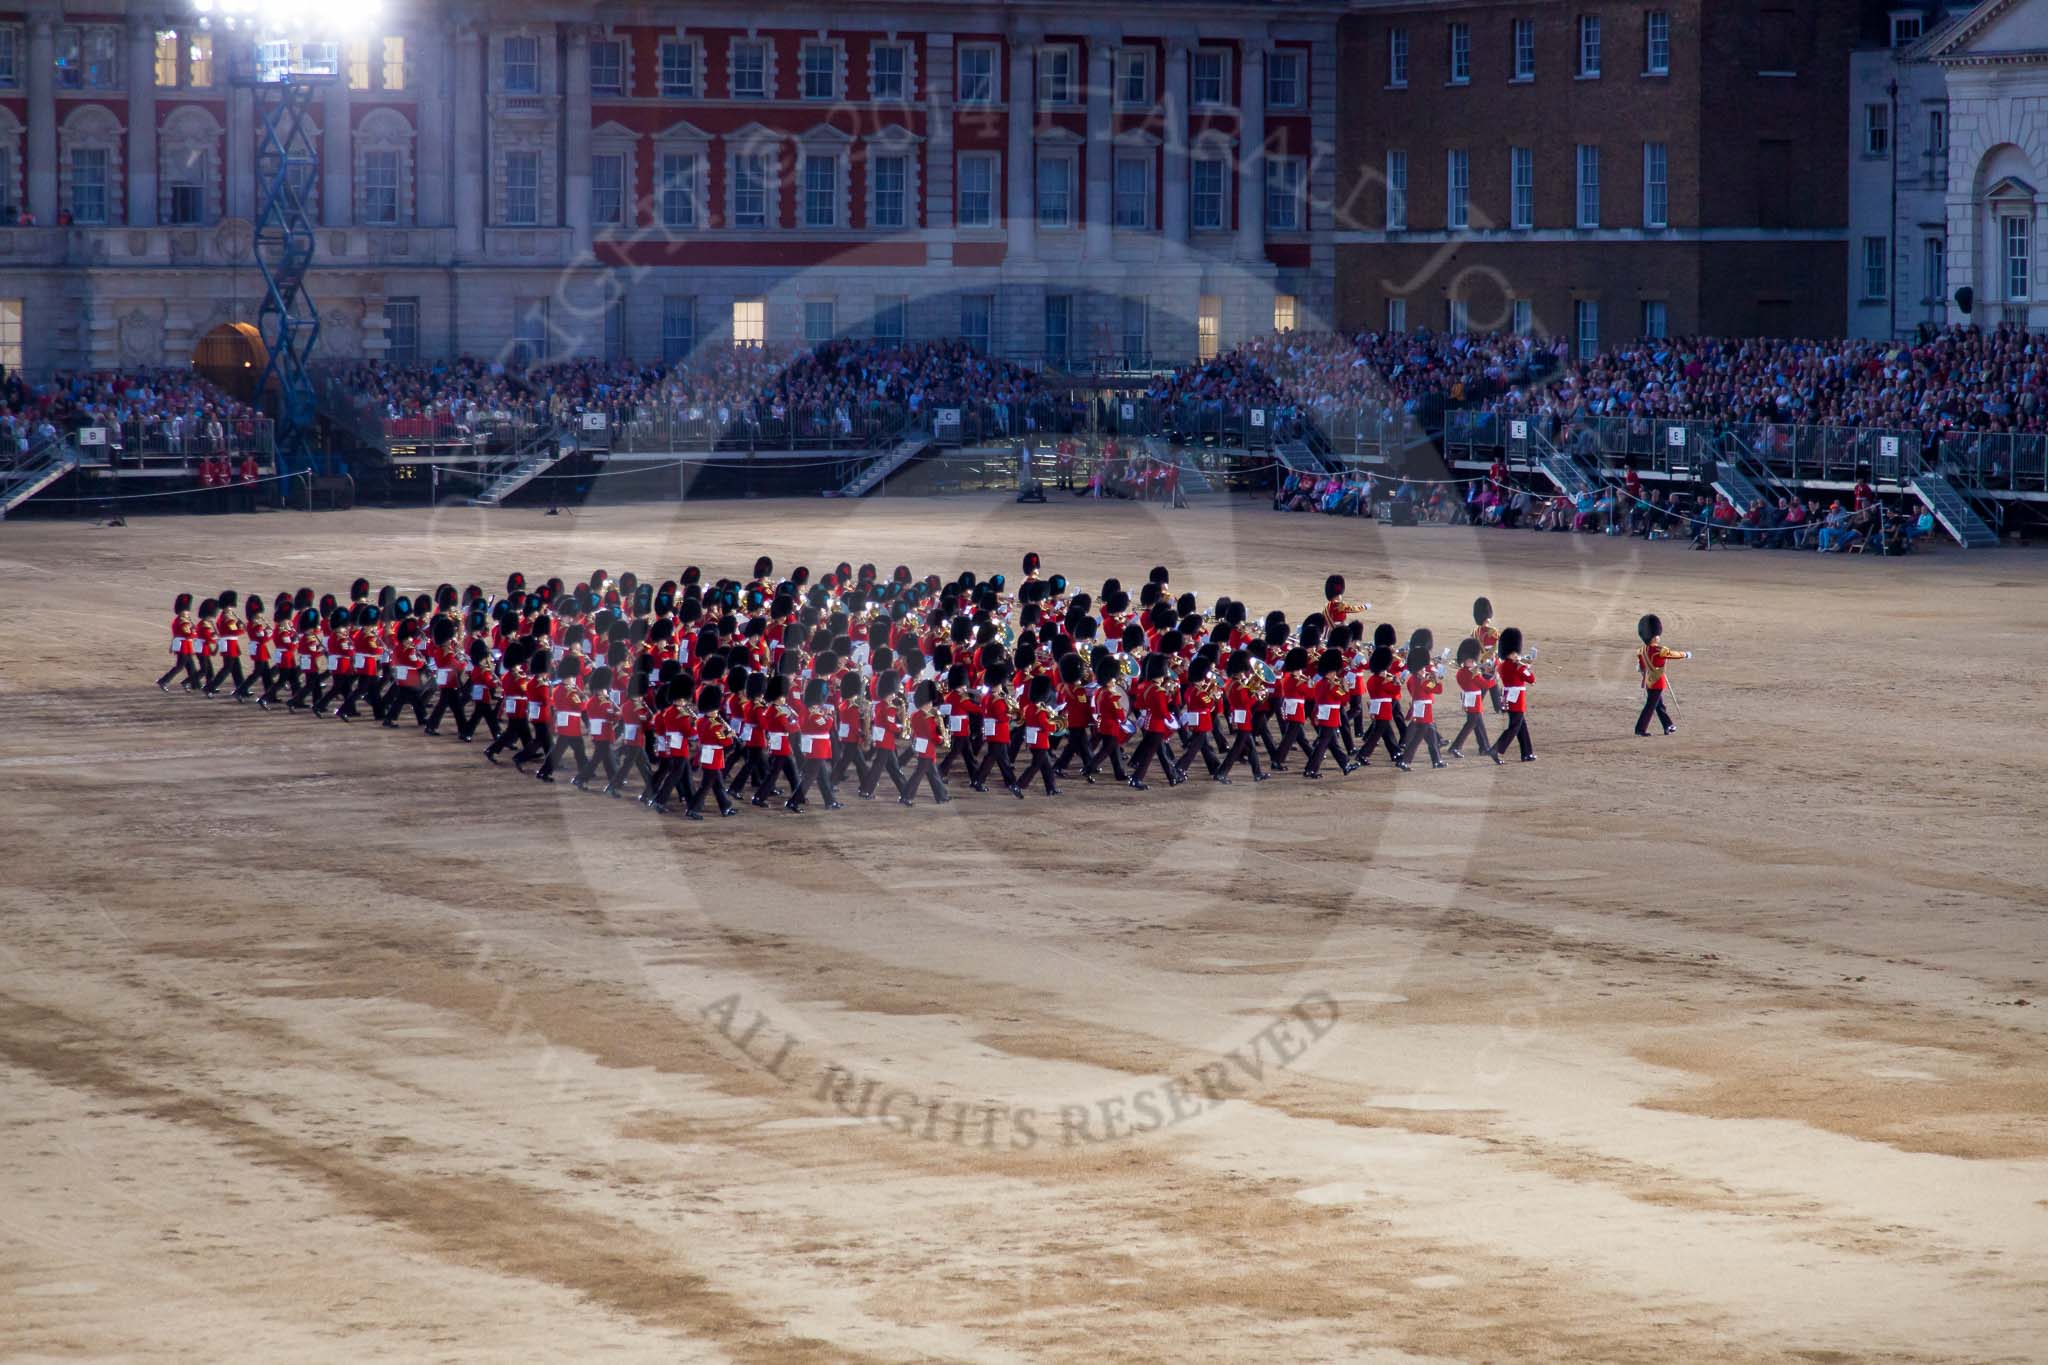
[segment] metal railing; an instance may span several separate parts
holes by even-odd
[[[1931,439],[1919,430],[1897,428],[1655,420],[1636,417],[1584,417],[1558,427],[1543,417],[1475,411],[1445,413],[1444,448],[1451,458],[1481,459],[1521,453],[1513,428],[1517,421],[1581,456],[1612,462],[1626,461],[1642,471],[1677,476],[1695,475],[1739,441],[1745,457],[1781,483],[1850,482],[1867,477],[1875,483],[1903,485],[1922,472],[1943,472],[1961,485],[1999,492],[2048,492],[2048,435],[1966,431],[1939,432]]]
[[[113,424],[79,421],[68,424],[64,434],[78,448],[84,463],[118,468],[193,462],[208,458],[254,456],[263,461],[275,456],[274,425],[268,418],[240,417],[216,421],[184,421],[166,418],[141,418]]]

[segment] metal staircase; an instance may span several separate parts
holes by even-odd
[[[1535,431],[1532,423],[1528,446],[1528,457],[1533,465],[1568,497],[1575,499],[1584,494],[1599,492],[1602,480],[1579,457],[1555,445],[1546,437]]]
[[[27,455],[18,463],[0,471],[0,519],[77,468],[81,458],[78,452],[68,441],[60,439],[51,441]]]
[[[838,496],[845,498],[861,498],[876,490],[889,477],[931,448],[934,439],[927,433],[912,433],[906,435],[887,451],[864,464],[838,491]]]
[[[1727,460],[1716,461],[1712,488],[1731,504],[1738,516],[1745,516],[1752,508],[1768,503],[1768,497],[1735,462]]]
[[[1324,474],[1330,472],[1329,467],[1301,440],[1275,443],[1274,453],[1284,467],[1297,473]]]
[[[501,506],[505,500],[560,462],[571,451],[556,439],[556,433],[551,430],[508,458],[497,470],[483,489],[470,503],[475,506]]]
[[[1936,521],[1965,549],[1996,548],[1999,543],[1998,535],[1971,506],[1969,502],[1948,478],[1938,473],[1924,472],[1912,477],[1907,486],[1933,515]]]

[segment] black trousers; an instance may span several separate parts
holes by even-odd
[[[159,688],[164,687],[182,672],[184,676],[184,687],[188,690],[199,688],[202,684],[201,678],[193,656],[189,654],[174,655],[172,666],[156,681]]]
[[[1121,744],[1114,736],[1104,735],[1100,737],[1094,757],[1095,769],[1098,773],[1106,760],[1109,764],[1114,778],[1120,782],[1129,780],[1125,765]]]
[[[1467,736],[1477,738],[1481,755],[1491,754],[1492,750],[1488,738],[1481,711],[1474,710],[1465,713],[1464,722],[1455,739],[1448,748],[1454,753],[1461,752]]]
[[[1252,733],[1258,742],[1265,748],[1269,762],[1278,765],[1280,749],[1269,728],[1270,712],[1254,711],[1252,718]]]
[[[1175,765],[1166,747],[1167,737],[1147,730],[1141,736],[1132,760],[1130,782],[1142,783],[1154,757],[1158,759],[1170,785],[1176,785],[1185,778]]]
[[[1084,776],[1092,778],[1097,770],[1091,741],[1094,733],[1088,727],[1072,728],[1067,732],[1066,741],[1059,758],[1052,765],[1057,774],[1064,775],[1069,764],[1077,758],[1081,763]]]
[[[1283,767],[1282,760],[1287,757],[1292,749],[1298,747],[1306,758],[1312,759],[1312,747],[1304,732],[1303,724],[1298,721],[1284,721],[1277,749],[1272,755],[1273,767]]]
[[[1260,760],[1254,733],[1248,729],[1237,732],[1221,763],[1216,775],[1220,777],[1227,777],[1234,766],[1241,761],[1248,762],[1255,779],[1263,779],[1266,775]]]
[[[238,699],[245,697],[259,686],[268,687],[274,680],[275,673],[272,663],[258,656],[246,680],[235,689],[234,696]]]
[[[1334,752],[1341,768],[1349,769],[1351,762],[1350,753],[1341,736],[1341,727],[1317,725],[1315,740],[1309,751],[1309,758],[1303,773],[1307,775],[1320,775],[1323,758]]]
[[[921,783],[928,783],[934,802],[943,803],[951,799],[943,779],[934,760],[929,755],[918,757],[909,775],[904,792],[905,799],[909,799]]]
[[[579,766],[574,779],[579,784],[587,784],[594,775],[597,767],[601,764],[605,770],[607,788],[616,786],[621,775],[615,747],[610,741],[598,740],[593,742],[588,756]]]
[[[1674,725],[1664,704],[1665,693],[1663,689],[1646,690],[1645,702],[1637,720],[1635,732],[1639,735],[1647,734],[1650,719],[1654,715],[1667,731]]]
[[[1040,777],[1047,795],[1058,794],[1050,749],[1032,748],[1028,750],[1030,756],[1018,782],[1020,790],[1029,786],[1034,776]]]
[[[946,754],[937,762],[941,776],[949,776],[952,765],[957,758],[962,762],[964,772],[971,776],[975,770],[978,761],[975,751],[975,736],[971,728],[951,738]]]
[[[1375,718],[1369,726],[1363,742],[1355,757],[1359,762],[1370,762],[1373,752],[1378,745],[1383,744],[1390,759],[1399,761],[1401,752],[1392,721],[1385,718]]]
[[[1210,732],[1190,728],[1186,735],[1186,740],[1178,761],[1182,770],[1186,771],[1191,756],[1200,755],[1210,776],[1216,776],[1219,770],[1220,761],[1211,740]]]
[[[1017,775],[1008,744],[991,740],[985,744],[979,765],[971,771],[972,785],[979,787],[985,786],[988,775],[992,767],[1000,767],[1006,787],[1013,788],[1017,786]]]
[[[553,740],[550,728],[543,722],[528,722],[529,736],[527,743],[513,755],[514,766],[519,767],[528,761],[545,757],[552,749]]]
[[[679,789],[685,802],[695,799],[689,779],[689,763],[686,755],[679,754],[662,760],[653,771],[653,780],[647,794],[652,803],[665,806]]]
[[[637,775],[643,783],[642,795],[649,798],[653,796],[657,783],[645,743],[635,742],[625,746],[623,754],[624,766],[633,775]],[[614,779],[615,784],[623,779],[626,774]]]
[[[1401,760],[1403,764],[1412,764],[1420,748],[1426,743],[1432,764],[1441,764],[1440,737],[1434,722],[1418,722],[1411,719],[1408,728],[1408,733]]]
[[[523,751],[533,736],[522,706],[504,721],[502,729],[495,735],[492,743],[485,752],[486,759],[509,748],[515,754]]]
[[[444,716],[453,713],[458,734],[465,735],[471,733],[472,725],[463,700],[467,684],[451,684],[439,688],[433,708],[424,722],[424,729],[430,734],[436,732]]]
[[[564,757],[573,751],[577,771],[581,771],[588,761],[588,754],[581,734],[570,736],[557,736],[550,748],[537,775],[544,777],[551,775]]]
[[[408,704],[412,706],[417,723],[424,727],[427,722],[426,707],[426,692],[423,686],[393,684],[386,698],[382,720],[385,725],[395,725],[398,715]]]
[[[832,777],[830,759],[807,758],[801,766],[798,780],[790,798],[786,804],[793,809],[801,809],[805,804],[810,787],[815,784],[820,794],[828,805],[836,804],[836,794]]]
[[[703,769],[702,780],[694,793],[690,794],[686,808],[694,813],[699,811],[707,795],[716,795],[720,812],[724,813],[733,810],[733,803],[724,781],[724,770],[720,768]]]
[[[275,702],[282,691],[289,687],[292,693],[291,704],[295,707],[303,703],[305,691],[305,676],[296,666],[288,662],[282,662],[274,667],[260,699],[266,705]]]
[[[220,668],[206,688],[207,695],[214,694],[231,679],[235,685],[234,695],[240,695],[247,689],[239,655],[229,655],[222,658]]]
[[[786,778],[790,788],[793,792],[799,781],[799,775],[793,756],[786,754],[771,754],[766,757],[763,778],[757,785],[753,801],[757,806],[762,804],[775,793],[778,778]]]
[[[900,799],[907,794],[909,780],[902,770],[895,748],[884,748],[875,751],[870,758],[863,774],[859,790],[862,797],[872,797],[882,777],[887,775],[897,790]]]
[[[1507,726],[1495,751],[1504,754],[1511,739],[1518,742],[1520,755],[1524,758],[1533,757],[1533,746],[1526,720],[1526,713],[1509,711]]]

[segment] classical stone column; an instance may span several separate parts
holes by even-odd
[[[1248,262],[1262,261],[1265,253],[1265,190],[1264,51],[1255,39],[1243,48],[1240,132],[1238,155],[1238,210],[1237,243],[1239,257]]]
[[[454,100],[456,254],[460,257],[474,258],[482,254],[484,237],[483,70],[482,36],[475,24],[467,21],[458,28],[456,38],[456,74]]]
[[[593,241],[592,166],[592,96],[589,78],[589,29],[582,24],[572,25],[568,37],[565,82],[565,222],[571,231],[571,253],[580,256],[589,253]],[[632,184],[623,186],[624,201],[630,206],[634,198]]]
[[[1035,177],[1034,130],[1036,118],[1036,93],[1034,75],[1035,38],[1014,34],[1010,40],[1007,116],[1008,147],[1005,162],[1007,197],[1008,260],[1021,263],[1035,258]]]
[[[446,227],[449,222],[449,166],[450,102],[447,53],[452,31],[444,25],[408,35],[417,98],[416,221],[423,227]]]
[[[1170,252],[1185,247],[1189,239],[1191,158],[1189,153],[1188,82],[1189,53],[1185,42],[1176,38],[1167,44],[1164,81],[1160,93],[1165,115],[1165,136],[1161,159],[1163,182],[1163,231]]]
[[[343,78],[335,80],[322,91],[321,183],[321,222],[329,228],[346,228],[354,222],[352,128],[350,93],[344,73]]]
[[[132,14],[128,20],[126,169],[127,173],[127,222],[134,227],[153,227],[158,221],[158,157],[156,118],[155,47],[156,15]]]
[[[1085,252],[1090,259],[1105,260],[1112,255],[1112,181],[1115,144],[1111,122],[1111,101],[1115,44],[1099,38],[1089,45],[1086,94],[1085,195]]]
[[[925,51],[926,69],[921,73],[925,84],[927,139],[924,148],[924,233],[927,243],[927,264],[937,267],[952,264],[955,222],[954,121],[955,52],[953,34],[929,34]]]
[[[40,226],[55,224],[58,213],[57,117],[54,90],[54,16],[46,11],[30,15],[28,48],[27,175],[28,208]]]

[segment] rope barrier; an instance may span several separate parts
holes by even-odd
[[[252,481],[241,481],[208,489],[203,487],[175,489],[133,494],[110,494],[87,497],[37,497],[31,500],[35,503],[92,503],[133,501],[167,497],[183,497],[198,493],[251,489],[267,484],[302,478],[315,478],[312,472],[302,470],[268,476]]]

